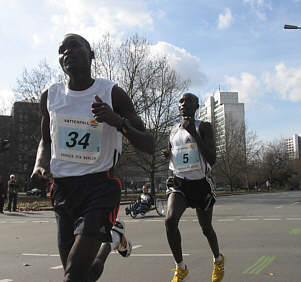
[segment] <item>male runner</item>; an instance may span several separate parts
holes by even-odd
[[[173,184],[167,183],[168,205],[166,218],[165,222],[166,226],[167,238],[176,263],[176,266],[172,282],[177,282],[184,281],[187,276],[189,271],[183,260],[181,242],[181,237],[178,225],[180,219],[187,207],[195,208],[201,228],[208,241],[214,257],[214,269],[212,275],[212,281],[215,282],[221,281],[224,275],[224,256],[220,253],[216,234],[212,225],[212,220],[213,206],[215,202],[215,195],[213,191],[213,182],[210,176],[211,168],[216,160],[216,152],[214,136],[211,124],[207,122],[203,122],[194,119],[195,113],[199,106],[198,101],[198,97],[190,93],[184,93],[179,101],[179,111],[182,118],[181,123],[174,126],[171,131],[168,148],[162,152],[163,158],[170,159],[169,168],[173,173]]]
[[[101,274],[104,261],[112,247],[109,243],[112,239],[111,230],[116,220],[119,206],[121,190],[121,183],[119,179],[111,176],[110,172],[118,161],[122,148],[122,134],[137,148],[147,153],[152,154],[154,150],[154,143],[153,138],[146,130],[143,123],[136,113],[131,100],[124,91],[113,82],[105,79],[95,79],[91,77],[91,64],[94,54],[87,40],[76,34],[66,34],[58,49],[60,65],[68,78],[67,83],[55,83],[42,93],[40,102],[42,116],[41,127],[42,137],[38,148],[35,166],[31,178],[32,182],[42,185],[46,181],[49,168],[54,180],[54,184],[51,194],[58,226],[58,243],[60,255],[64,269],[64,282],[78,282],[95,281],[91,274],[94,270],[98,272],[96,276]],[[120,236],[116,246],[121,242],[119,250],[127,246],[124,236]],[[125,230],[121,223],[119,230]]]

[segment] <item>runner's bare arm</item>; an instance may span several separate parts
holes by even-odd
[[[198,147],[200,150],[202,154],[212,167],[215,164],[216,160],[216,150],[215,139],[212,126],[211,123],[207,122],[202,122],[199,127],[199,129],[200,135],[197,134],[197,140]]]
[[[181,124],[183,128],[184,128],[193,136],[197,143],[199,151],[201,152],[203,156],[208,162],[211,166],[213,166],[216,160],[216,151],[215,140],[212,125],[208,122],[201,122],[199,129],[200,134],[198,134],[196,129],[195,126],[195,120],[192,118],[186,117],[182,120]]]
[[[38,148],[37,152],[35,165],[32,173],[31,178],[32,183],[38,184],[42,184],[46,180],[46,176],[49,171],[50,158],[51,150],[51,142],[50,133],[49,120],[50,122],[49,114],[47,108],[47,102],[48,90],[46,90],[41,94],[40,108],[42,117],[41,118],[41,139]]]
[[[166,160],[169,160],[171,156],[171,145],[169,141],[168,144],[167,148],[161,151],[161,157]]]
[[[133,104],[131,100],[122,88],[114,86],[112,90],[112,103],[113,109],[107,104],[102,102],[97,95],[95,98],[96,101],[92,104],[92,111],[96,120],[99,122],[105,122],[112,126],[113,126],[120,130],[126,138],[130,141],[133,146],[142,151],[150,154],[154,154],[154,141],[153,137],[150,133],[146,131],[145,127],[142,121],[135,111]]]

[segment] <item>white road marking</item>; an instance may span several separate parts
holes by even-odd
[[[142,245],[135,245],[131,248],[134,249],[136,249],[142,247]]]
[[[274,208],[282,208],[284,206],[282,205],[278,206]]]
[[[12,282],[14,280],[8,279],[4,279],[0,280],[0,282]]]
[[[171,257],[174,255],[170,254],[131,254],[131,257]],[[184,256],[189,256],[189,254],[181,254]]]
[[[131,254],[131,257],[171,257],[174,255],[170,254]],[[55,270],[61,269],[64,267],[61,265],[57,265],[59,266],[50,267],[50,269]],[[182,256],[189,256],[189,254],[182,254]],[[9,281],[4,280],[3,282],[9,282],[13,280],[7,280]],[[0,282],[2,282],[2,280],[0,280]]]
[[[49,254],[44,254],[30,253],[23,253],[20,255],[25,256],[41,256],[46,257],[44,256],[49,256]]]
[[[28,221],[13,221],[10,223],[26,223]]]
[[[293,206],[301,203],[301,202],[297,202],[290,204],[290,206]]]
[[[235,216],[232,218],[225,218],[227,219],[219,218],[215,218],[216,221],[221,222],[233,222],[237,220],[244,221],[257,221],[259,220],[270,221],[291,220],[289,221],[296,220],[301,220],[301,218],[299,217],[291,217],[283,218],[285,217],[279,218],[263,218],[263,216],[259,215],[254,215],[250,216],[246,216],[242,218],[239,218],[239,216]],[[52,221],[36,220],[38,221],[0,221],[0,224],[7,224],[11,223],[15,224],[22,223],[20,224],[27,223],[52,223]],[[164,219],[140,219],[136,220],[135,219],[131,220],[126,220],[124,221],[128,223],[132,223],[151,222],[157,222],[161,223],[164,222]],[[192,219],[182,219],[179,221],[184,222],[198,222],[198,219],[194,218],[190,218]],[[279,208],[284,206],[278,206],[280,207],[276,207],[274,208]],[[57,221],[53,221],[54,224]]]
[[[37,223],[49,223],[49,221],[32,221],[30,222]]]
[[[57,265],[59,266],[50,267],[50,269],[56,270],[59,269],[63,269],[63,266],[61,265]],[[1,282],[1,281],[0,280],[0,282]]]

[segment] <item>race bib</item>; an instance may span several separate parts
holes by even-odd
[[[53,117],[55,126],[54,145],[55,150],[54,157],[61,160],[86,164],[92,164],[98,161],[101,153],[103,125],[90,118],[55,114]]]
[[[177,146],[173,148],[172,149],[172,159],[175,171],[176,172],[182,172],[194,170],[202,168],[201,167],[200,158],[198,148],[196,143],[191,143],[180,146]]]

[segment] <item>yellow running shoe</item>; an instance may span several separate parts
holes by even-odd
[[[183,270],[179,267],[178,267],[174,269],[171,270],[174,271],[174,276],[172,281],[170,282],[180,282],[185,281],[185,280],[188,276],[189,272],[187,267],[185,264],[185,270]]]
[[[222,280],[224,276],[224,264],[225,258],[223,254],[221,254],[222,258],[223,259],[219,262],[214,262],[214,267],[212,275],[212,282],[218,282],[222,281]]]

